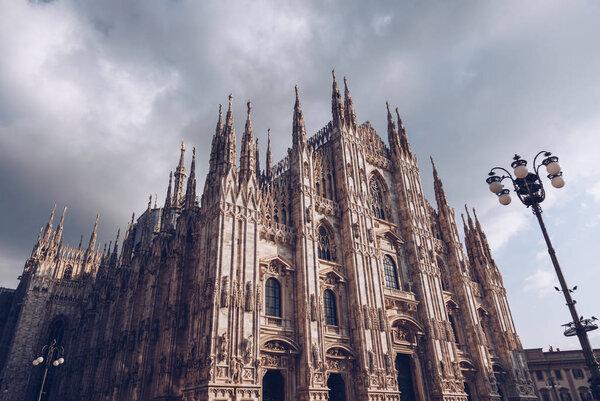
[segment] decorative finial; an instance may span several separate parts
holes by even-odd
[[[232,102],[233,98],[232,94],[229,94],[228,100],[229,102],[229,110],[231,110],[232,106]]]
[[[249,117],[251,109],[252,105],[251,107],[251,103],[249,100],[247,103],[247,113]]]
[[[184,151],[185,149],[185,144],[183,139],[182,138],[181,145],[181,150]]]

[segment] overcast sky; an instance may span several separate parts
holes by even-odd
[[[298,83],[308,131],[313,134],[330,120],[331,69],[335,67],[338,77],[347,76],[360,123],[369,120],[386,141],[386,100],[399,108],[414,152],[418,155],[426,194],[433,203],[430,155],[434,157],[451,203],[460,214],[465,203],[477,209],[503,276],[516,325],[525,347],[577,347],[575,339],[563,337],[560,325],[570,320],[563,298],[553,289],[556,279],[534,216],[515,199],[509,207],[501,207],[483,180],[492,166],[508,166],[515,151],[530,160],[540,150],[551,150],[560,157],[567,185],[561,191],[549,187],[543,213],[569,285],[580,287],[574,295],[581,315],[600,315],[600,270],[596,256],[600,226],[600,175],[597,168],[600,145],[600,3],[589,1],[440,2],[260,1],[71,1],[31,2],[15,0],[0,3],[0,286],[14,287],[41,227],[46,223],[52,205],[68,206],[65,222],[65,241],[76,246],[82,233],[87,243],[96,214],[100,213],[99,236],[102,241],[113,240],[118,228],[124,229],[132,211],[143,212],[150,194],[158,194],[159,204],[164,201],[169,171],[176,166],[181,139],[198,150],[198,191],[202,190],[219,103],[226,103],[229,92],[234,94],[235,123],[239,139],[243,130],[246,100],[253,101],[253,124],[264,163],[267,128],[271,128],[275,161],[283,157],[291,143],[294,85]],[[592,333],[592,345],[600,348],[600,330]]]

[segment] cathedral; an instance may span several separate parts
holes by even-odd
[[[269,138],[264,169],[260,167],[249,102],[238,160],[231,95],[224,119],[220,108],[212,143],[209,166],[202,193],[196,196],[195,149],[187,171],[183,142],[175,171],[170,174],[163,207],[154,202],[103,250],[97,240],[98,216],[88,244],[68,245],[62,242],[65,209],[55,229],[54,210],[38,237],[15,290],[0,290],[0,399],[7,401],[37,400],[54,401],[295,401],[497,401],[538,400],[512,318],[501,274],[492,257],[486,237],[474,211],[463,214],[464,248],[452,208],[448,205],[442,182],[432,159],[436,206],[424,198],[418,165],[402,121],[387,108],[387,145],[367,121],[359,125],[345,78],[343,96],[333,74],[331,122],[308,138],[297,87],[293,111],[292,144],[283,160],[273,163]],[[64,364],[31,364],[52,341],[58,352],[45,358],[64,358]]]

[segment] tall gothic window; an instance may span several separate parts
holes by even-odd
[[[266,283],[265,288],[265,311],[266,315],[271,316],[278,317],[282,317],[281,308],[281,287],[278,281],[273,278],[269,278]]]
[[[64,275],[63,273],[63,278],[66,279],[70,279],[72,278],[73,268],[70,266],[68,266],[65,270]]]
[[[325,290],[323,295],[324,307],[325,320],[327,325],[332,325],[337,326],[338,324],[336,305],[336,301],[334,293],[330,290]]]
[[[56,344],[57,346],[62,344],[65,328],[66,324],[64,318],[57,318],[51,324],[49,329],[48,344],[54,340],[56,340]]]
[[[369,181],[369,185],[372,201],[372,211],[375,216],[380,219],[384,220],[386,219],[385,212],[384,196],[380,184],[378,180],[375,176],[372,176]]]
[[[384,272],[385,283],[386,287],[395,289],[399,289],[399,284],[397,271],[395,262],[393,260],[389,255],[385,255],[383,260]]]
[[[332,248],[332,244],[328,230],[324,226],[320,225],[318,229],[318,258],[325,260],[330,261],[334,260],[334,253]]]

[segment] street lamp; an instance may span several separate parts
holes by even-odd
[[[560,401],[557,391],[556,386],[555,380],[553,376],[551,375],[549,375],[547,381],[548,385],[553,389],[553,393],[556,400],[556,401]]]
[[[43,393],[46,378],[48,370],[51,363],[55,368],[64,363],[64,359],[62,355],[64,354],[64,347],[56,345],[56,339],[53,339],[49,345],[45,345],[42,349],[41,354],[47,357],[40,356],[32,361],[32,365],[36,366],[46,361],[44,373],[42,382],[38,398],[38,401],[42,401],[41,400]],[[56,359],[52,361],[53,358],[57,358]]]
[[[590,387],[595,400],[600,400],[600,370],[586,332],[595,329],[597,325],[589,324],[588,319],[580,318],[576,310],[575,303],[571,296],[574,289],[570,289],[567,285],[542,218],[542,210],[539,204],[545,200],[545,190],[539,174],[540,167],[545,166],[552,186],[556,188],[562,188],[565,184],[557,157],[546,151],[541,151],[534,157],[531,173],[527,168],[527,161],[515,154],[512,165],[514,176],[507,170],[501,167],[492,168],[486,181],[491,192],[495,193],[503,206],[511,203],[510,190],[504,187],[502,182],[507,179],[511,182],[519,199],[526,207],[530,207],[537,219],[548,248],[548,252],[551,259],[561,287],[559,291],[563,293],[573,321],[567,324],[573,327],[581,345],[586,362],[591,374]],[[538,164],[537,160],[541,154],[545,158]],[[501,171],[500,176],[494,171]]]

